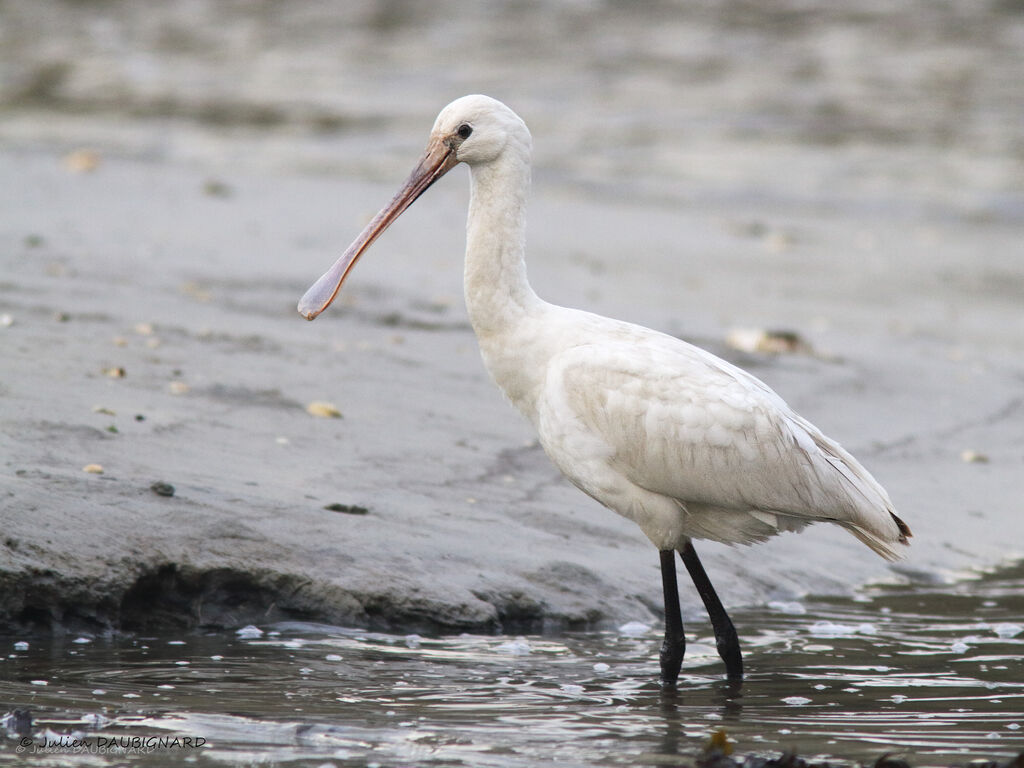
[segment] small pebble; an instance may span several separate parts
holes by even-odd
[[[116,412],[114,410],[98,405],[93,407],[92,411],[95,413],[113,416],[116,416]]]
[[[737,350],[750,353],[781,354],[791,354],[795,353],[810,354],[812,350],[811,346],[796,331],[753,329],[734,329],[728,333],[725,340],[727,345]]]
[[[190,386],[182,381],[176,380],[169,383],[168,388],[171,394],[176,395],[180,395],[188,393],[190,390]]]
[[[961,458],[964,463],[988,463],[989,459],[988,455],[974,450],[965,450],[961,452]]]
[[[811,699],[805,697],[797,696],[790,696],[782,699],[783,702],[790,705],[804,705],[810,703]]]
[[[30,647],[28,642],[24,641],[15,642],[13,646],[15,651],[27,651]]]
[[[325,510],[347,514],[356,515],[365,515],[369,513],[369,509],[358,505],[353,505],[337,503],[332,503],[324,507]]]
[[[214,197],[226,198],[231,196],[232,190],[228,184],[218,179],[212,178],[205,181],[202,188],[204,193],[209,196]]]
[[[200,302],[209,302],[212,298],[212,294],[209,289],[198,283],[192,281],[188,281],[180,285],[180,289],[182,293]]]
[[[342,660],[342,656],[335,654],[327,654],[324,659],[331,662],[336,662]]]
[[[8,313],[3,313],[5,314],[0,315],[0,327],[11,327],[14,323],[14,319],[12,315]]]
[[[608,672],[610,670],[610,666],[607,663],[600,662],[593,664],[593,670],[600,674]]]
[[[420,647],[422,639],[419,635],[415,634],[410,634],[405,637],[405,645],[411,649],[416,649]]]
[[[776,230],[767,234],[763,239],[765,246],[773,253],[781,253],[787,251],[793,246],[794,242],[793,236],[788,233]]]
[[[103,369],[103,374],[111,378],[122,378],[126,377],[126,369],[123,367],[111,367]]]
[[[956,641],[951,645],[950,650],[954,653],[960,654],[964,653],[969,650],[969,646],[965,643],[961,641]]]
[[[66,170],[75,173],[85,173],[94,171],[100,165],[101,157],[99,153],[95,150],[87,148],[83,148],[71,152],[64,156],[62,161]]]
[[[40,680],[32,680],[31,679],[30,684],[37,686],[46,686],[48,685],[48,681],[39,679]]]
[[[151,490],[157,495],[164,497],[173,497],[175,493],[175,489],[173,485],[162,481],[157,481],[150,486]]]
[[[92,642],[92,638],[82,637],[78,637],[71,642],[78,644],[88,644]]]
[[[319,418],[341,418],[342,415],[339,409],[331,403],[323,401],[314,401],[309,404],[306,409],[309,414]]]
[[[134,328],[135,333],[139,335],[150,336],[154,333],[154,328],[153,324],[146,322],[140,322],[135,325]]]
[[[251,639],[260,637],[264,634],[262,630],[253,625],[248,625],[236,631],[236,635],[240,638],[245,639]]]
[[[104,469],[102,465],[93,463],[94,464],[87,464],[82,468],[84,472],[94,474],[104,474]]]

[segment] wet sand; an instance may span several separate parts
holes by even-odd
[[[447,54],[413,42],[417,31],[443,29],[437,17],[398,20],[331,18],[340,43],[311,33],[322,22],[312,4],[294,17],[306,38],[277,39],[278,19],[240,15],[225,26],[212,5],[190,33],[177,6],[144,20],[106,5],[37,4],[50,38],[84,46],[64,71],[43,39],[26,38],[8,53],[1,127],[0,248],[0,509],[0,623],[10,628],[136,629],[185,624],[233,626],[287,618],[408,631],[578,628],[656,616],[660,603],[656,555],[639,532],[562,481],[483,371],[460,296],[467,181],[461,170],[428,192],[362,261],[333,310],[311,325],[296,315],[294,303],[391,193],[416,158],[439,107],[474,89],[503,97],[531,124],[537,151],[528,254],[532,280],[543,297],[673,332],[739,362],[861,459],[886,487],[916,535],[906,562],[889,567],[843,531],[822,526],[748,550],[704,544],[700,552],[727,605],[757,605],[806,593],[844,593],[870,580],[948,580],[1024,556],[1021,492],[1024,357],[1020,129],[1005,121],[1023,103],[1006,79],[1019,61],[1020,13],[996,9],[965,21],[971,36],[943,32],[955,20],[922,12],[919,26],[883,37],[875,60],[852,57],[894,19],[816,16],[810,30],[661,12],[673,33],[692,36],[691,55],[712,66],[710,28],[726,39],[719,72],[702,70],[648,28],[597,14],[595,46],[619,40],[621,65],[608,71],[582,41],[556,83],[543,57],[514,76],[515,40],[486,53],[476,74],[450,73]],[[750,327],[795,330],[813,352],[782,355],[736,352],[724,343],[731,330]],[[773,99],[760,98],[752,52],[775,44],[769,70],[789,72]],[[448,32],[456,42],[491,22],[472,15]],[[334,403],[342,418],[316,418],[305,411],[313,400]],[[238,90],[238,60],[262,50]],[[542,18],[528,15],[518,34],[544,27]],[[234,57],[218,58],[218,46],[233,35]],[[372,67],[365,56],[379,43],[386,54]],[[157,480],[174,486],[171,498],[150,489]],[[683,590],[688,612],[697,613],[697,596]]]

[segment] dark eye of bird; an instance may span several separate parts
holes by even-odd
[[[457,130],[457,134],[464,140],[468,138],[472,133],[473,130],[471,126],[467,124],[461,124]]]

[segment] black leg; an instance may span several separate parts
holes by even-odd
[[[685,637],[681,615],[674,558],[674,552],[670,550],[661,550],[660,554],[665,610],[665,635],[660,654],[661,682],[664,687],[675,687],[685,652]]]
[[[680,552],[681,557],[705,605],[714,630],[718,652],[725,663],[728,677],[732,681],[742,680],[743,676],[742,656],[736,631],[733,624],[716,593],[703,567],[691,542],[688,542]]]

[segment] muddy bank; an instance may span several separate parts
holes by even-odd
[[[294,300],[359,221],[337,224],[339,209],[363,213],[386,193],[383,186],[296,177],[234,176],[231,197],[210,196],[196,170],[112,160],[92,175],[69,175],[52,154],[6,153],[3,173],[24,180],[20,194],[5,193],[4,263],[3,494],[3,621],[12,627],[139,628],[169,623],[228,625],[291,618],[380,627],[439,630],[574,626],[646,617],[658,604],[656,557],[638,532],[561,481],[521,422],[486,379],[460,299],[460,227],[466,180],[458,178],[422,201],[355,276],[338,310],[310,325],[295,315]],[[707,331],[695,339],[723,352],[728,319],[767,319],[802,331],[821,355],[731,355],[771,383],[793,404],[856,452],[887,486],[917,534],[909,561],[890,568],[842,532],[824,527],[753,549],[703,548],[730,605],[813,591],[844,590],[871,578],[942,578],[1020,554],[1019,478],[1020,369],[1009,359],[1017,308],[994,279],[989,301],[933,276],[937,264],[967,272],[960,279],[984,284],[985,260],[956,261],[982,237],[1012,239],[1011,229],[933,225],[925,248],[893,226],[880,234],[905,258],[898,273],[879,260],[876,281],[866,278],[860,257],[814,269],[811,251],[840,244],[863,222],[834,217],[797,219],[805,243],[780,256],[723,223],[724,212],[675,210],[568,200],[539,190],[533,226],[535,281],[544,294],[609,310],[676,332]],[[618,261],[614,236],[601,243],[603,216],[646,233],[650,257],[642,270]],[[681,248],[719,265],[679,279],[677,262],[660,256]],[[341,418],[315,418],[305,408],[315,400],[336,404]],[[581,265],[564,232],[567,219],[593,265]],[[157,480],[174,486],[171,498],[151,490]],[[365,508],[366,515],[326,509],[339,504]],[[780,260],[805,266],[780,272]],[[987,460],[965,462],[967,449]]]

